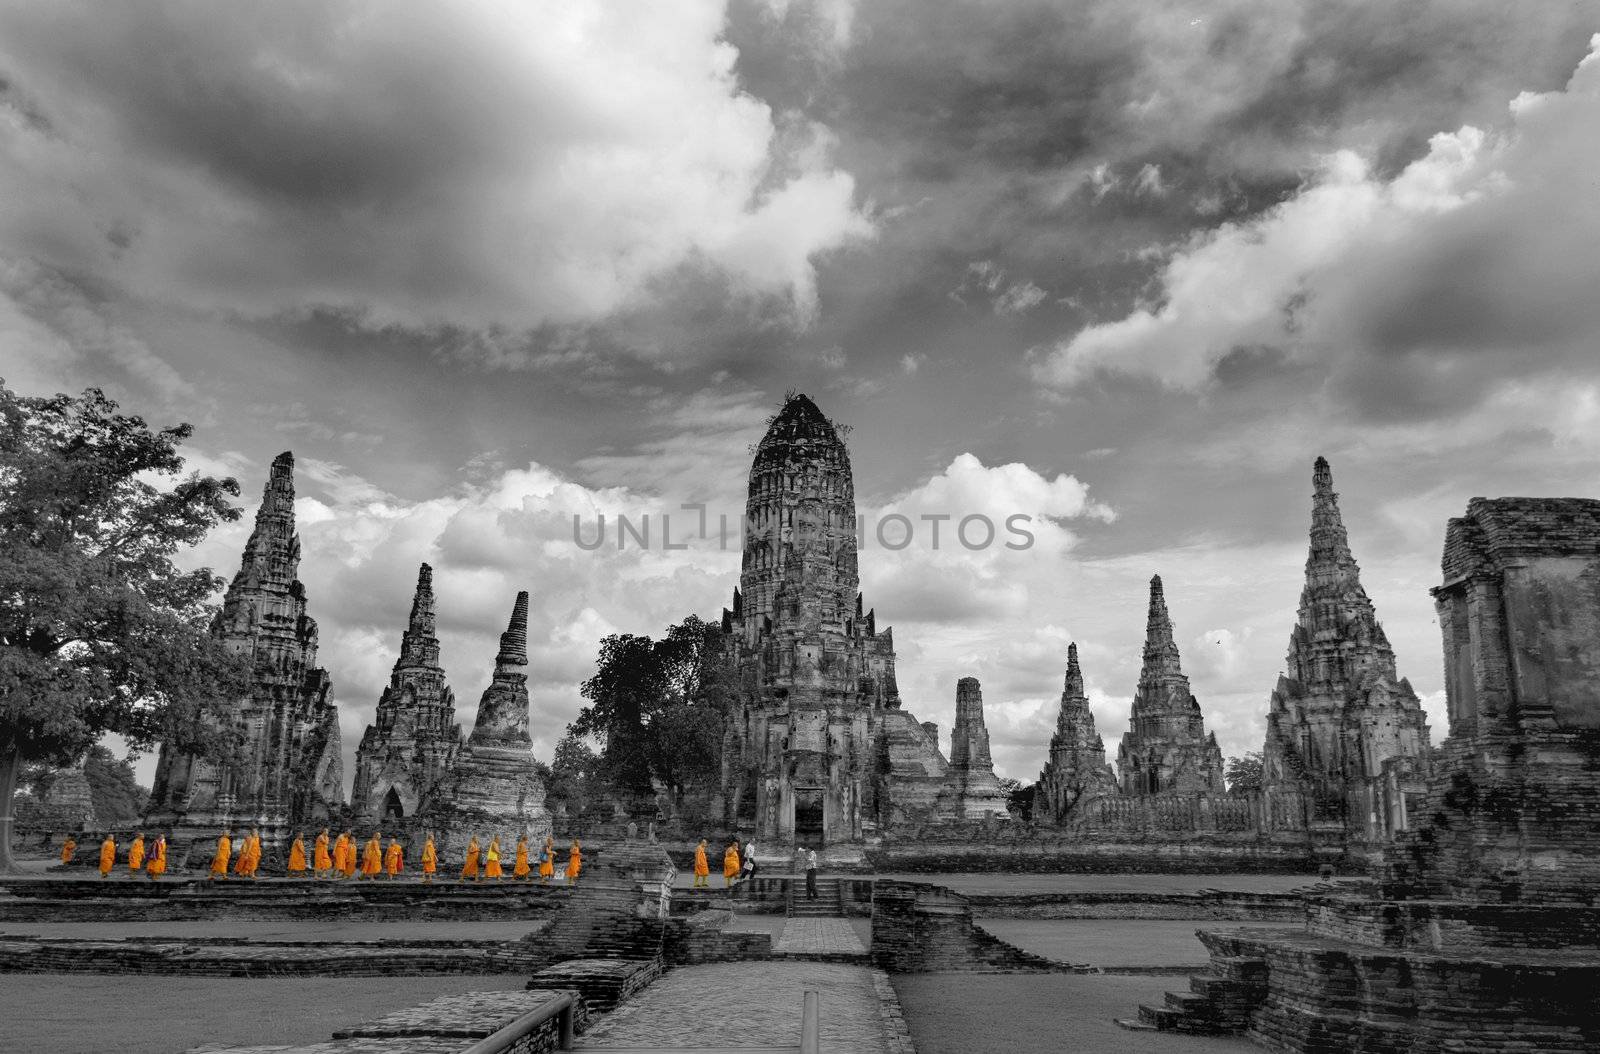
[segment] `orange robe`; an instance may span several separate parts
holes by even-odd
[[[145,846],[143,836],[135,837],[130,847],[128,857],[128,866],[131,872],[137,872],[143,868],[145,857]]]
[[[421,867],[424,874],[431,875],[435,873],[437,865],[437,853],[434,841],[430,835],[425,842],[421,855]]]
[[[292,875],[300,875],[304,873],[307,867],[307,860],[303,838],[297,836],[291,845],[287,866],[288,872]]]
[[[385,862],[385,871],[391,877],[399,876],[403,868],[403,850],[398,840],[391,840],[386,853]]]
[[[525,879],[529,875],[531,870],[529,860],[527,840],[524,838],[519,840],[517,844],[514,868],[514,876],[519,879]]]
[[[737,848],[730,845],[724,855],[724,873],[725,883],[729,884],[740,873],[741,865]]]
[[[210,871],[213,876],[220,876],[225,878],[228,871],[232,848],[231,840],[226,834],[218,837],[217,845]]]
[[[60,860],[62,864],[70,864],[73,858],[77,845],[76,841],[69,837],[63,844],[61,849]]]
[[[341,874],[348,879],[356,874],[358,851],[355,840],[346,836],[342,859],[338,864]]]
[[[108,836],[101,845],[99,860],[99,871],[102,877],[107,876],[114,866],[116,854],[116,843],[112,837]]]
[[[367,877],[373,877],[381,872],[383,864],[383,854],[381,844],[377,836],[373,836],[366,844],[362,860],[361,873]]]
[[[250,856],[250,840],[248,837],[241,843],[232,868],[234,875],[245,876],[248,872],[248,864]]]
[[[165,872],[167,865],[167,843],[164,837],[159,837],[155,843],[146,868],[148,874],[153,879],[158,877]]]
[[[247,858],[245,874],[249,877],[254,878],[259,867],[262,853],[261,841],[259,835],[252,834],[247,843],[244,854]]]
[[[696,877],[705,877],[709,875],[709,867],[706,850],[703,845],[696,845],[693,873]]]
[[[581,872],[582,862],[581,849],[575,841],[571,848],[568,862],[566,866],[566,875],[570,883],[574,882]]]
[[[314,842],[313,867],[317,873],[321,874],[332,870],[333,864],[329,851],[329,840],[326,833],[320,833]]]
[[[539,873],[542,880],[550,878],[554,874],[555,852],[552,841],[547,838],[539,864]]]
[[[479,865],[480,847],[476,838],[472,838],[469,842],[466,852],[466,856],[461,875],[462,879],[469,878],[476,879],[479,875]]]
[[[487,851],[486,857],[485,878],[498,879],[503,877],[503,872],[501,864],[500,851],[498,840],[496,839],[491,841]]]

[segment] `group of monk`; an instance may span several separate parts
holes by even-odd
[[[725,886],[732,886],[744,868],[740,854],[739,842],[735,840],[728,844],[723,853],[723,871]],[[698,888],[709,887],[709,865],[706,839],[701,839],[696,848],[693,872],[693,887]]]
[[[139,832],[129,844],[126,856],[126,864],[130,878],[135,877],[143,870],[151,880],[155,880],[167,870],[167,841],[165,835],[158,835],[155,841],[147,847],[144,832]],[[114,835],[108,834],[101,844],[98,860],[98,870],[102,879],[109,878],[116,866],[118,847]],[[71,864],[77,848],[76,840],[68,836],[61,847],[60,859],[62,864]]]
[[[505,872],[499,837],[493,837],[485,848],[478,837],[474,835],[468,843],[464,864],[460,874],[462,880],[478,881],[482,879],[504,880]],[[559,852],[552,837],[546,836],[536,864],[531,857],[527,837],[518,838],[511,867],[513,880],[529,881],[536,869],[541,884],[548,884],[555,872]],[[575,884],[582,870],[582,849],[579,839],[572,839],[564,872],[568,885]]]

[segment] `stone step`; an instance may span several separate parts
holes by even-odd
[[[1126,1030],[1132,1031],[1145,1032],[1158,1031],[1157,1027],[1148,1023],[1135,1019],[1117,1018],[1113,1020],[1116,1025]]]
[[[1171,1008],[1190,1015],[1204,1015],[1209,1013],[1213,1008],[1211,1000],[1204,996],[1189,992],[1167,992],[1164,997],[1167,1006]]]
[[[1212,959],[1212,969],[1221,971],[1227,979],[1236,981],[1257,982],[1266,982],[1269,970],[1265,959],[1236,956],[1219,956]]]
[[[1159,1007],[1141,1003],[1138,1009],[1140,1021],[1152,1027],[1165,1031],[1175,1030],[1181,1016],[1180,1012],[1164,1006]]]

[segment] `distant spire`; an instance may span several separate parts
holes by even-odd
[[[1310,531],[1310,547],[1306,564],[1307,586],[1358,575],[1358,568],[1349,547],[1347,532],[1342,520],[1329,464],[1325,458],[1319,456],[1314,463],[1312,521]]]
[[[469,742],[476,747],[495,746],[527,747],[529,743],[529,704],[526,686],[527,648],[527,625],[529,593],[521,590],[517,595],[507,629],[502,635],[491,682],[482,695]]]
[[[1064,681],[1063,700],[1081,698],[1085,695],[1083,676],[1080,668],[1077,647],[1075,642],[1069,643],[1068,659]]]
[[[432,569],[428,563],[421,563],[407,628],[403,635],[399,665],[419,665],[434,666],[438,665],[439,645],[436,634]]]
[[[295,495],[293,479],[294,458],[291,452],[285,451],[276,457],[272,463],[252,532],[245,548],[239,578],[253,577],[261,585],[276,584],[285,589],[294,578],[298,570],[299,549],[295,529],[294,507]]]
[[[1165,601],[1162,581],[1159,575],[1154,575],[1150,581],[1150,590],[1147,620],[1147,632],[1144,650],[1144,675],[1181,673],[1178,650],[1173,638],[1173,628]]]
[[[529,596],[528,591],[520,591],[517,595],[507,629],[501,636],[499,652],[496,661],[497,667],[512,666],[524,666],[528,665],[527,648],[527,623]]]

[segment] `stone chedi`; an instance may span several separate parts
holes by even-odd
[[[1199,933],[1212,954],[1213,976],[1196,980],[1193,993],[1139,1011],[1145,1023],[1189,1031],[1243,1031],[1270,1050],[1498,1054],[1536,1050],[1544,1054],[1600,1051],[1600,690],[1600,501],[1584,499],[1475,498],[1446,531],[1441,584],[1433,589],[1443,641],[1449,730],[1414,822],[1384,851],[1381,880],[1364,889],[1350,884],[1308,898],[1306,926],[1292,930],[1247,929]]]
[[[1270,698],[1263,758],[1264,782],[1269,800],[1287,790],[1302,792],[1313,819],[1343,823],[1350,838],[1371,841],[1385,839],[1395,824],[1382,807],[1385,779],[1425,780],[1429,762],[1429,732],[1422,706],[1407,680],[1397,678],[1393,651],[1359,579],[1359,570],[1348,543],[1327,461],[1319,457],[1314,464],[1312,521],[1305,579],[1296,624],[1291,632],[1286,666]]]
[[[1034,811],[1036,821],[1062,824],[1080,802],[1117,793],[1116,777],[1108,762],[1102,737],[1098,734],[1086,694],[1076,644],[1071,642],[1056,729],[1050,741],[1048,758],[1036,784]]]
[[[207,829],[231,823],[259,826],[270,840],[289,828],[323,821],[344,802],[339,725],[328,673],[317,666],[318,625],[307,613],[306,591],[297,578],[301,547],[294,523],[293,453],[285,452],[274,459],[241,567],[228,588],[211,632],[233,652],[250,657],[253,673],[248,697],[217,702],[209,711],[213,719],[236,723],[244,732],[244,751],[231,763],[218,763],[161,748],[147,819],[151,826]]]
[[[527,685],[527,626],[529,593],[519,591],[507,629],[501,636],[493,677],[481,698],[472,733],[456,760],[454,802],[456,808],[514,822],[520,826],[548,829],[549,819],[545,804],[545,788],[534,759],[529,731],[529,699]]]
[[[1225,792],[1223,760],[1214,735],[1206,733],[1201,710],[1180,667],[1179,656],[1159,574],[1151,578],[1147,630],[1141,674],[1131,707],[1130,729],[1121,739],[1118,755],[1120,786],[1124,794]]]
[[[971,676],[958,680],[956,714],[952,732],[950,770],[958,819],[983,819],[989,816],[1007,816],[1007,800],[994,773],[988,732],[985,723],[980,682]]]
[[[936,737],[900,708],[892,630],[877,631],[875,612],[863,609],[859,588],[853,479],[848,452],[836,429],[808,396],[789,397],[757,446],[750,473],[740,583],[721,619],[728,655],[737,672],[741,704],[730,716],[724,744],[723,789],[729,817],[765,842],[837,844],[860,840],[868,829],[910,817],[949,819],[964,812],[949,764],[938,750]],[[971,770],[963,778],[976,785]]]
[[[430,807],[438,808],[449,800],[453,781],[452,770],[463,738],[455,719],[453,695],[439,661],[440,646],[436,633],[431,567],[424,562],[420,569],[407,629],[403,634],[400,654],[377,706],[374,722],[366,729],[358,749],[351,805],[356,817],[367,820],[408,817]]]

